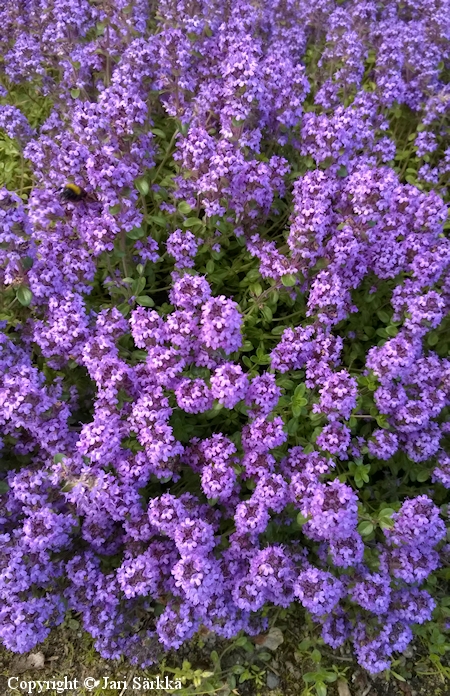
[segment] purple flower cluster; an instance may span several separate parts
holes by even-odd
[[[19,6],[9,1],[0,8],[0,149],[22,163],[18,178],[0,167],[0,458],[0,641],[15,653],[33,650],[70,611],[77,613],[102,656],[146,667],[205,628],[226,639],[266,630],[270,608],[300,604],[321,628],[323,641],[335,649],[350,639],[360,665],[372,673],[385,669],[413,638],[412,625],[429,621],[437,602],[421,585],[442,566],[450,473],[449,440],[450,372],[447,342],[450,301],[450,247],[447,232],[450,149],[443,124],[450,100],[443,69],[449,66],[448,13],[444,2],[339,2],[219,0],[97,3],[29,0]],[[73,181],[86,193],[76,202],[55,192]]]

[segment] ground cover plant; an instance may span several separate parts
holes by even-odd
[[[275,612],[300,604],[333,650],[348,642],[361,666],[373,674],[385,670],[418,634],[445,653],[450,548],[447,537],[450,478],[449,436],[450,370],[449,351],[450,253],[448,234],[450,4],[444,1],[218,0],[103,1],[7,0],[0,10],[0,77],[1,481],[0,639],[8,649],[20,653],[34,648],[72,611],[95,640],[96,650],[106,659],[125,657],[140,668],[158,664],[166,650],[178,649],[202,629],[226,638],[264,633]]]

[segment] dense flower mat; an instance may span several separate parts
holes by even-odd
[[[4,0],[0,9],[1,103],[0,277],[2,282],[0,419],[2,440],[1,503],[0,637],[7,649],[29,651],[72,611],[77,612],[101,655],[149,665],[193,636],[202,626],[224,637],[262,632],[273,609],[301,602],[331,647],[350,641],[360,664],[373,673],[385,669],[431,618],[444,631],[449,549],[445,544],[450,473],[449,442],[450,364],[449,360],[450,250],[448,230],[450,11],[449,0],[162,0],[158,3],[141,0]],[[57,190],[69,181],[82,189],[72,202]]]

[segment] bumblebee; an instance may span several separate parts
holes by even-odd
[[[74,202],[79,202],[87,197],[87,192],[83,188],[73,183],[69,182],[57,189],[56,193],[58,193],[61,199],[65,201]]]

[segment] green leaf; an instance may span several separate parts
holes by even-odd
[[[390,670],[390,673],[398,680],[402,682],[406,682],[406,680],[403,676],[392,670]]]
[[[428,480],[430,476],[430,474],[428,471],[424,470],[417,472],[417,481],[421,483],[422,483]]]
[[[386,311],[382,310],[378,310],[377,313],[377,315],[382,322],[386,324],[389,324],[390,322],[390,317],[388,313]]]
[[[120,212],[121,208],[121,204],[119,203],[111,207],[109,207],[109,212],[111,215],[115,215]]]
[[[150,189],[148,181],[146,179],[141,177],[135,180],[135,186],[141,195],[145,196],[148,194]]]
[[[132,288],[132,295],[137,296],[141,295],[141,294],[144,289],[146,285],[146,279],[143,277],[139,277],[139,278],[133,281]]]
[[[72,98],[76,99],[79,97],[80,93],[80,89],[78,88],[74,88],[70,90],[70,95],[71,93]]]
[[[327,696],[327,689],[326,685],[322,682],[316,682],[315,687],[316,692],[317,696]]]
[[[270,653],[266,652],[259,652],[257,655],[258,659],[264,661],[268,662],[268,661],[272,660],[272,656]]]
[[[196,217],[190,217],[185,220],[184,219],[183,226],[186,228],[197,227],[201,227],[203,224],[201,220]]]
[[[381,336],[381,338],[389,338],[388,334],[386,330],[387,329],[377,329],[376,332],[377,336]]]
[[[141,306],[148,307],[152,307],[156,304],[155,303],[153,299],[147,295],[142,295],[137,297],[136,298],[136,302]]]
[[[297,277],[293,274],[287,274],[281,277],[281,279],[283,286],[287,287],[291,287],[295,286],[297,281]]]
[[[307,405],[308,401],[306,398],[302,397],[296,397],[294,400],[295,405],[302,407],[306,405]]]
[[[379,522],[381,529],[389,529],[393,527],[394,526],[394,522],[391,518],[387,517],[383,517],[379,519]]]
[[[152,128],[151,127],[150,132],[157,136],[162,138],[163,139],[167,139],[167,135],[165,131],[159,128]]]
[[[246,636],[241,636],[235,641],[235,645],[238,647],[242,647],[246,644],[248,639],[247,638]],[[239,674],[243,672],[244,670],[243,666],[242,669],[239,671],[234,672],[238,674]],[[240,664],[239,667],[241,667]],[[235,671],[235,669],[232,670]]]
[[[326,682],[333,683],[337,680],[337,674],[333,672],[326,672],[328,673],[324,673],[323,678],[324,678]]]
[[[395,512],[396,511],[392,508],[388,508],[390,507],[386,508],[383,508],[379,513],[379,518],[384,517],[388,517],[390,518]]]
[[[300,383],[296,388],[294,392],[294,397],[303,397],[306,392],[306,387],[305,383]]]
[[[227,683],[229,687],[232,691],[235,690],[236,686],[236,679],[234,675],[233,674],[229,674],[227,677]]]
[[[210,658],[213,664],[216,665],[220,665],[220,660],[217,651],[213,650],[210,654]]]
[[[133,359],[141,361],[146,361],[146,360],[148,356],[147,352],[143,350],[136,350],[131,353]]]
[[[315,672],[308,672],[304,674],[303,673],[302,679],[307,683],[311,683],[316,682],[317,679],[319,675],[319,673]]]
[[[380,428],[387,429],[389,429],[389,425],[387,422],[385,413],[380,415],[376,416],[376,420],[377,424]]]
[[[271,331],[272,334],[275,335],[281,335],[284,331],[286,327],[284,326],[275,326]]]
[[[316,648],[312,651],[311,655],[311,659],[315,662],[317,663],[321,661],[322,657],[320,651]]]
[[[363,536],[368,536],[373,532],[374,528],[374,524],[368,521],[362,521],[358,526],[358,530],[362,537]]]
[[[149,215],[146,217],[146,221],[155,223],[156,225],[160,227],[165,228],[167,224],[167,221],[165,217],[161,215]]]
[[[348,171],[346,167],[345,166],[341,166],[337,173],[337,176],[341,177],[339,178],[343,178],[347,177],[348,173]]]
[[[212,274],[214,272],[215,266],[214,261],[210,259],[206,264],[206,270],[208,274]]]
[[[16,291],[16,297],[21,305],[26,307],[30,305],[33,296],[31,291],[28,287],[24,286],[19,286]]]
[[[67,456],[61,453],[57,453],[59,454],[54,455],[53,460],[55,464],[61,463],[66,457]]]
[[[386,327],[386,333],[387,333],[389,337],[395,337],[398,333],[398,329],[396,326],[390,325]]]
[[[271,322],[273,318],[273,314],[271,309],[267,306],[263,306],[261,312],[262,314],[266,320],[266,321]]]
[[[428,345],[432,347],[436,345],[437,345],[438,341],[439,341],[439,337],[438,333],[434,332],[430,332],[427,337],[427,341]]]
[[[292,408],[292,413],[295,419],[296,418],[297,419],[301,414],[302,410],[302,406],[299,405],[294,402],[293,401]],[[295,433],[290,433],[293,434]]]
[[[260,283],[258,282],[256,282],[250,285],[250,290],[254,295],[258,297],[262,292],[262,287]]]
[[[133,240],[141,239],[141,238],[145,236],[145,232],[143,228],[141,227],[135,227],[127,233],[127,237]]]
[[[300,513],[298,513],[297,516],[296,520],[298,525],[301,526],[303,526],[309,520]]]
[[[29,270],[33,266],[34,260],[32,257],[28,256],[25,257],[21,259],[21,263],[23,267],[25,270]]]
[[[192,210],[191,206],[187,203],[187,202],[183,201],[179,203],[178,208],[179,212],[183,215],[188,215]]]

